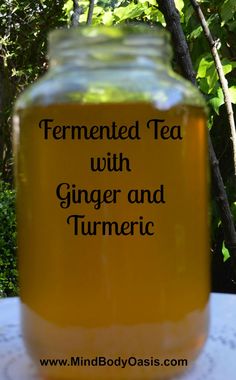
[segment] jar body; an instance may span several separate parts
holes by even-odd
[[[29,352],[38,364],[40,359],[66,359],[66,366],[43,366],[39,368],[45,379],[55,380],[66,379],[136,379],[145,380],[168,377],[185,369],[185,362],[173,365],[163,364],[165,359],[188,360],[188,366],[199,352],[206,338],[208,323],[208,302],[209,288],[207,188],[205,112],[200,107],[178,104],[168,110],[160,110],[151,102],[142,99],[119,101],[112,99],[100,102],[59,102],[51,96],[50,104],[32,104],[17,111],[20,123],[15,143],[17,163],[19,257],[21,289],[23,332]]]

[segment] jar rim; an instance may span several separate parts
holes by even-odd
[[[89,26],[85,25],[69,28],[62,28],[56,29],[50,32],[48,38],[50,45],[60,41],[61,39],[68,38],[79,38],[79,42],[82,44],[85,39],[87,43],[90,41],[94,43],[94,41],[101,42],[108,39],[113,40],[118,40],[122,39],[127,36],[131,37],[143,38],[145,37],[149,39],[163,40],[164,39],[166,43],[170,44],[170,34],[167,30],[162,27],[158,26],[150,26],[146,24],[140,23],[132,23],[128,24],[108,26],[102,25]]]
[[[67,29],[57,29],[49,33],[49,38],[48,55],[52,64],[58,61],[59,57],[67,60],[79,57],[81,62],[85,58],[89,61],[97,59],[99,55],[115,57],[124,57],[145,56],[154,59],[160,60],[165,64],[169,65],[173,55],[172,48],[170,42],[170,34],[165,29],[156,26],[152,27],[141,23],[136,24],[108,26],[101,25],[89,26],[80,26]]]

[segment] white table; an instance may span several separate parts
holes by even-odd
[[[222,294],[211,294],[211,320],[209,337],[204,349],[192,368],[186,373],[178,378],[178,380],[232,380],[236,379],[236,295]],[[36,373],[33,365],[25,350],[21,336],[19,320],[19,298],[7,298],[0,301],[0,380],[40,380]]]

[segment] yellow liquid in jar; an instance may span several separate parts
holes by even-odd
[[[20,112],[20,131],[16,145],[17,159],[17,179],[18,243],[23,332],[28,349],[46,380],[76,380],[142,380],[161,379],[185,370],[180,366],[99,366],[39,366],[39,359],[69,359],[73,356],[92,359],[99,356],[110,358],[172,359],[187,358],[189,366],[198,353],[206,338],[208,322],[209,268],[208,203],[205,117],[201,109],[181,106],[165,112],[159,111],[149,104],[138,104],[62,105],[30,108]],[[50,127],[80,125],[110,125],[113,120],[118,126],[139,124],[140,139],[72,139],[70,127],[64,130],[64,140],[60,128],[47,130],[47,140],[44,128],[39,128],[39,121],[46,118],[54,121],[47,122]],[[57,192],[58,184],[70,184],[70,191],[80,189],[120,190],[116,195],[116,199],[109,197],[96,210],[94,202],[71,203],[67,208],[61,207]],[[88,221],[115,221],[120,225],[124,222],[137,221],[133,228],[133,235],[103,235],[101,225],[97,225],[96,235],[81,235],[81,224],[75,236],[73,222],[67,223],[69,215],[84,215],[85,229]],[[163,202],[155,203],[131,203],[127,201],[127,192],[131,189],[159,189],[164,185]],[[91,157],[108,157],[107,153],[128,158],[129,162],[124,161],[122,171],[91,171]],[[173,126],[180,125],[182,139],[167,138],[170,134],[167,129],[160,131],[163,125]],[[158,139],[154,140],[154,129],[146,127],[147,121],[156,118],[166,122],[159,122]],[[140,221],[153,223],[151,236],[140,234]],[[62,186],[64,198],[67,191]]]

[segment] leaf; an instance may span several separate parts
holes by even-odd
[[[200,26],[199,26],[193,30],[190,34],[190,36],[189,34],[190,39],[196,39],[201,35],[202,31],[202,27]]]
[[[235,31],[236,29],[236,21],[230,21],[232,22],[228,22],[227,25],[230,31]]]
[[[221,8],[220,12],[222,20],[223,20],[223,24],[227,23],[229,20],[233,19],[234,15],[236,11],[236,1],[234,0],[225,0],[222,5]]]
[[[212,115],[208,118],[207,125],[208,130],[211,130],[212,126],[213,128],[214,118],[213,120],[213,115]]]
[[[80,20],[80,24],[86,23],[88,15],[87,12],[81,15],[80,14],[79,22]]]
[[[233,217],[236,221],[236,202],[232,202],[234,203],[231,205],[231,212],[233,216]]]
[[[224,97],[223,92],[221,88],[218,88],[217,92],[217,96],[210,99],[209,102],[213,108],[216,113],[219,114],[219,109],[222,104],[224,104]],[[232,103],[236,104],[236,86],[231,86],[229,89],[230,96],[231,100]]]
[[[95,6],[93,12],[93,16],[97,16],[101,14],[103,14],[104,10],[104,8],[99,6]]]
[[[199,64],[197,75],[197,78],[206,78],[206,79],[208,87],[207,89],[206,82],[200,84],[201,88],[203,92],[209,94],[217,92],[216,91],[216,85],[219,81],[218,74],[216,68],[215,63],[209,54],[207,56],[202,58]],[[235,67],[236,69],[236,62],[228,60],[226,58],[222,60],[222,64],[224,73],[226,75],[231,72]],[[216,106],[215,99],[213,102],[215,107]],[[204,84],[204,88],[202,88],[202,84]]]
[[[181,13],[184,7],[184,1],[182,0],[175,0],[175,5],[179,12]]]
[[[216,84],[218,80],[218,75],[215,66],[214,61],[212,65],[208,68],[206,73],[207,77],[207,82],[209,87],[208,92],[208,94],[212,93],[214,90]]]
[[[103,16],[102,18],[102,22],[104,25],[111,26],[113,23],[113,19],[114,17],[112,12],[111,11],[107,11]]]
[[[223,92],[221,88],[219,88],[217,92],[217,96],[213,97],[209,100],[209,103],[213,108],[216,113],[219,114],[219,110],[220,106],[224,104],[224,99]]]
[[[201,25],[198,26],[191,32],[189,36],[191,40],[192,39],[196,39],[202,34],[203,30]],[[215,14],[214,14],[210,16],[206,21],[209,27],[210,27],[212,23],[214,25],[219,16]]]
[[[139,2],[143,4],[146,3],[150,4],[151,5],[155,5],[156,7],[157,3],[156,0],[139,0]]]
[[[142,4],[137,4],[137,5],[132,2],[128,6],[124,7],[120,7],[115,9],[114,11],[114,15],[119,19],[119,22],[128,19],[133,19],[139,17],[143,12],[143,8]]]
[[[186,7],[184,14],[185,14],[185,20],[186,24],[188,24],[190,20],[194,13],[194,11],[193,7]]]
[[[225,242],[223,242],[222,253],[224,258],[223,259],[224,263],[225,262],[230,258],[230,254],[228,250],[225,246]]]
[[[63,8],[65,10],[66,14],[70,14],[70,13],[73,9],[73,1],[71,0],[67,0],[64,5]]]
[[[206,73],[209,68],[214,64],[213,59],[211,59],[211,57],[208,53],[208,55],[202,58],[199,64],[197,75],[197,78],[204,78],[206,77]]]
[[[234,61],[230,61],[229,59],[225,58],[220,62],[222,62],[223,70],[225,75],[229,73],[235,68],[236,68],[236,62]]]
[[[236,86],[233,86],[229,88],[229,89],[231,100],[232,103],[236,104]]]

